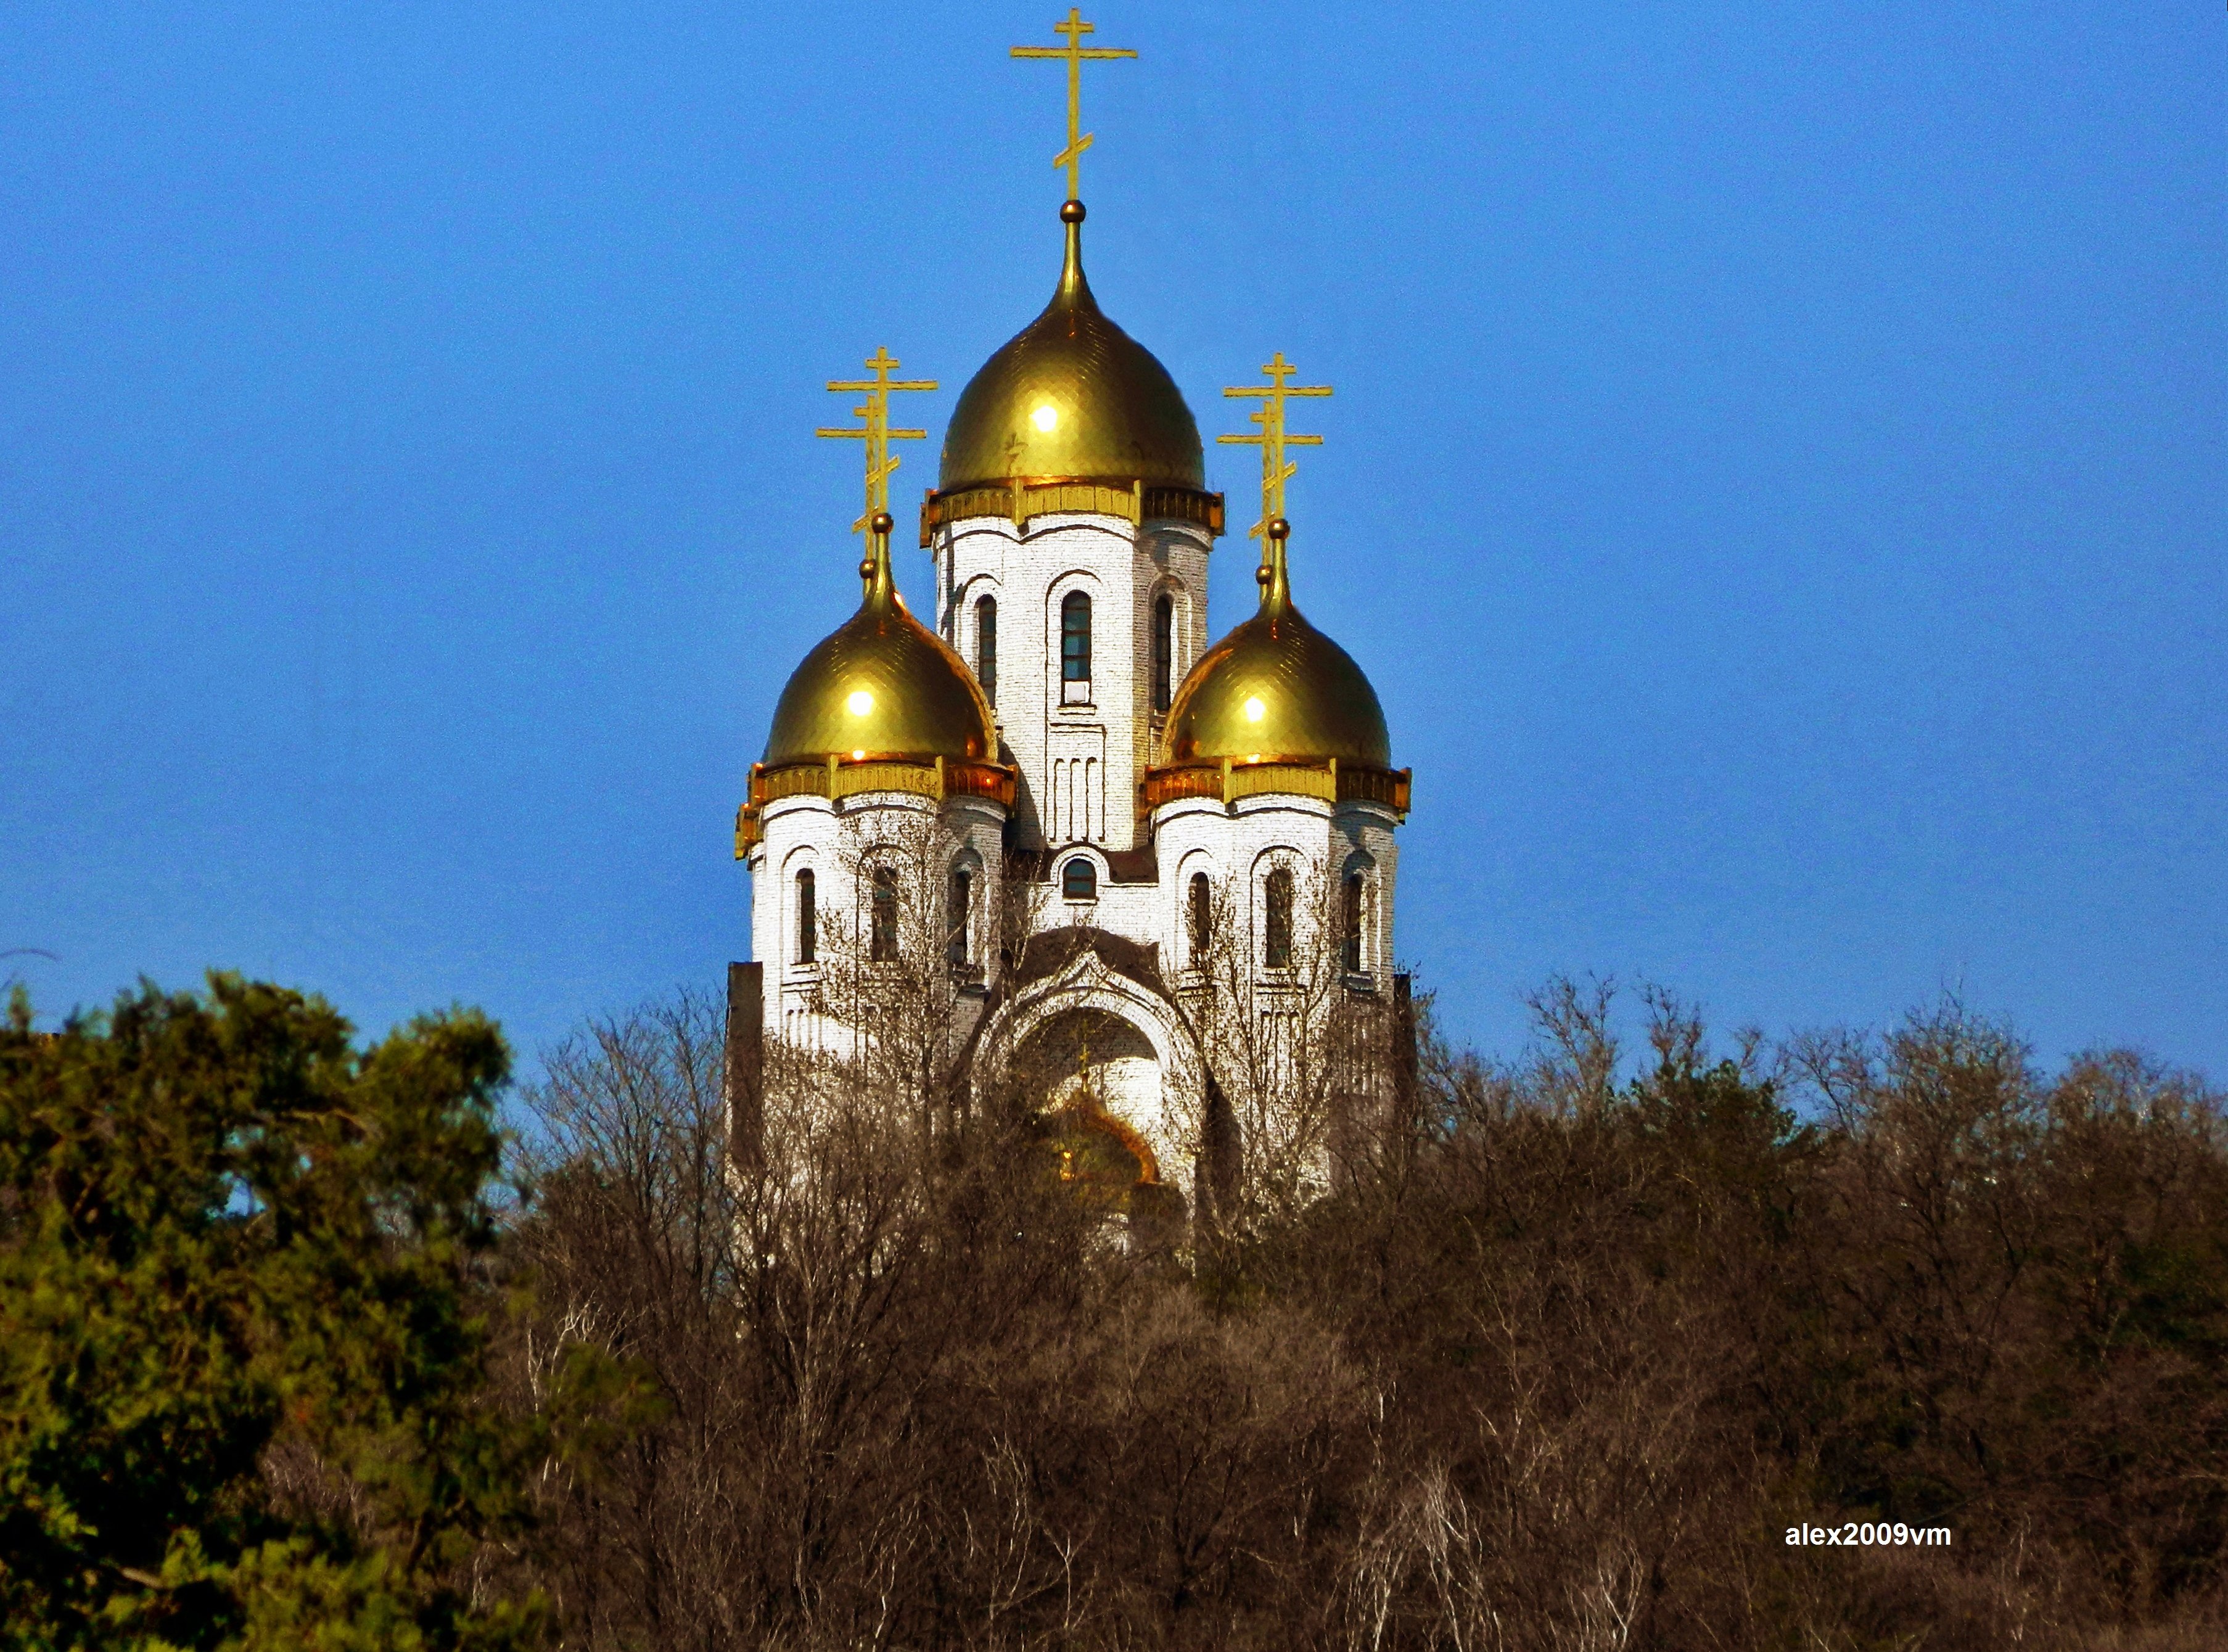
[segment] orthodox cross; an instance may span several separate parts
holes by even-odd
[[[1092,144],[1094,135],[1080,132],[1080,69],[1084,60],[1136,59],[1138,53],[1128,48],[1084,48],[1081,37],[1095,32],[1095,25],[1081,18],[1079,9],[1072,6],[1066,20],[1054,24],[1054,31],[1068,36],[1068,44],[1062,48],[1017,46],[1009,48],[1012,58],[1065,60],[1067,65],[1068,145],[1053,161],[1054,167],[1065,167],[1068,174],[1068,200],[1079,201],[1079,166],[1081,156]]]
[[[1296,464],[1285,459],[1284,449],[1290,445],[1322,445],[1322,436],[1292,433],[1285,428],[1285,400],[1292,397],[1327,397],[1334,394],[1331,386],[1304,387],[1290,385],[1286,381],[1296,369],[1278,353],[1261,369],[1271,381],[1266,386],[1225,387],[1226,398],[1262,398],[1264,407],[1250,415],[1250,420],[1261,427],[1258,434],[1223,434],[1217,440],[1223,445],[1258,445],[1263,451],[1261,518],[1249,532],[1249,536],[1262,537],[1267,524],[1284,517],[1284,482],[1296,472]]]
[[[888,397],[891,392],[931,391],[938,387],[937,381],[893,381],[889,374],[901,364],[881,346],[864,364],[876,374],[873,380],[828,381],[829,392],[865,392],[865,404],[853,410],[863,421],[862,427],[816,427],[817,437],[863,439],[866,444],[866,509],[853,530],[871,534],[874,517],[887,512],[887,478],[899,467],[900,460],[888,453],[887,442],[894,439],[924,439],[925,429],[892,429],[888,424]]]

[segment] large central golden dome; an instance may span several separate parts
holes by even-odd
[[[1175,695],[1166,722],[1160,762],[1173,765],[1230,759],[1239,763],[1336,760],[1341,764],[1387,770],[1391,761],[1389,736],[1379,699],[1362,670],[1339,644],[1309,624],[1290,602],[1280,521],[1271,523],[1271,556],[1262,569],[1262,599],[1258,614],[1238,626],[1199,657]]]
[[[996,762],[997,754],[991,711],[974,678],[957,653],[908,611],[892,582],[886,535],[880,535],[868,564],[864,599],[856,614],[813,649],[791,676],[778,701],[763,762],[765,766],[842,759],[904,758],[919,761]]]
[[[1062,209],[1067,232],[1066,257],[1058,290],[1039,317],[992,355],[962,391],[949,426],[940,460],[939,492],[1022,481],[1092,481],[1204,490],[1203,451],[1194,419],[1165,368],[1099,311],[1083,274],[1079,248],[1080,203],[1071,202]]]

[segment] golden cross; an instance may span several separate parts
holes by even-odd
[[[1081,156],[1092,144],[1093,135],[1080,132],[1080,67],[1085,60],[1135,59],[1139,54],[1132,49],[1083,48],[1082,36],[1095,32],[1095,25],[1081,18],[1079,9],[1072,6],[1066,20],[1054,24],[1054,31],[1068,36],[1068,44],[1063,48],[1016,46],[1009,48],[1012,58],[1066,60],[1067,66],[1068,145],[1053,161],[1054,167],[1065,167],[1068,173],[1068,199],[1079,200],[1079,166]]]
[[[1261,369],[1271,381],[1267,386],[1225,387],[1226,398],[1263,398],[1264,407],[1250,416],[1250,421],[1262,427],[1258,434],[1223,434],[1217,440],[1223,445],[1259,445],[1263,454],[1263,515],[1248,536],[1262,537],[1268,522],[1284,516],[1284,482],[1296,472],[1296,464],[1287,461],[1284,451],[1288,445],[1322,445],[1322,436],[1291,433],[1285,429],[1285,400],[1291,397],[1329,397],[1333,393],[1331,386],[1300,387],[1285,382],[1296,369],[1278,353]]]
[[[931,391],[938,387],[937,381],[893,381],[889,374],[901,364],[881,346],[864,364],[876,373],[874,380],[828,381],[829,392],[866,392],[866,402],[853,412],[863,419],[863,427],[818,427],[816,437],[863,439],[867,445],[866,480],[866,509],[853,528],[871,535],[873,519],[887,509],[887,477],[899,467],[900,460],[887,452],[887,442],[894,439],[925,439],[925,429],[892,429],[888,424],[888,395],[894,391]]]

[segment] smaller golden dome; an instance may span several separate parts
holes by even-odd
[[[1338,762],[1386,770],[1391,764],[1389,735],[1378,698],[1362,670],[1341,646],[1308,623],[1290,601],[1282,535],[1271,532],[1269,560],[1261,570],[1262,594],[1259,611],[1212,646],[1194,665],[1175,695],[1166,721],[1160,761],[1164,765],[1215,760]]]
[[[1080,203],[1070,202],[1062,215],[1066,224],[1066,255],[1059,287],[1043,313],[984,362],[962,392],[949,424],[941,455],[938,489],[943,492],[1021,480],[1085,480],[1203,490],[1203,450],[1194,419],[1164,366],[1101,312],[1083,275],[1079,247]]]
[[[996,761],[996,735],[990,709],[976,682],[957,654],[910,613],[893,587],[885,532],[875,535],[875,550],[861,568],[866,588],[860,611],[811,650],[791,676],[778,701],[763,761],[766,766],[824,760],[832,754],[851,760],[875,758],[978,762]]]

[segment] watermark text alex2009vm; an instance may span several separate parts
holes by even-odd
[[[1787,1527],[1785,1541],[1788,1546],[1951,1546],[1953,1535],[1948,1527],[1917,1527],[1900,1521],[1848,1521],[1834,1526],[1804,1525]]]

